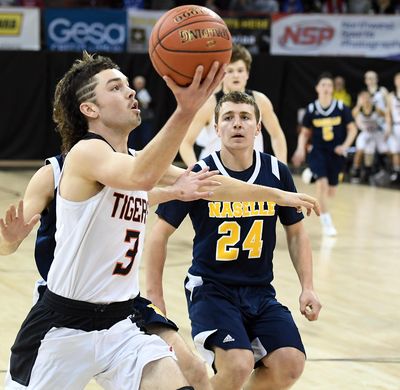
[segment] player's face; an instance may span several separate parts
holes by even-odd
[[[245,64],[243,60],[239,60],[229,64],[226,68],[226,73],[224,78],[223,83],[224,90],[228,92],[239,91],[244,91],[246,86],[249,75]]]
[[[374,72],[366,72],[364,76],[364,79],[366,86],[370,87],[371,86],[376,86],[376,85],[378,81],[377,74]]]
[[[98,110],[98,118],[106,127],[118,130],[129,131],[138,126],[141,120],[137,101],[135,98],[136,92],[129,87],[128,80],[124,74],[118,70],[114,69],[108,69],[97,73],[96,77],[98,84],[95,89],[95,104]]]
[[[237,149],[249,148],[252,150],[254,147],[254,141],[256,136],[260,132],[261,124],[257,123],[253,105],[241,103],[226,102],[222,104],[219,117],[216,126],[217,134],[221,137],[222,148]]]
[[[316,89],[319,98],[324,98],[322,97],[328,98],[332,97],[333,93],[333,81],[329,78],[322,78],[318,83],[316,87]]]

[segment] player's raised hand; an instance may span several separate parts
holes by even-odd
[[[221,83],[225,73],[225,69],[226,65],[220,65],[219,62],[214,62],[205,78],[203,74],[204,69],[201,65],[197,67],[191,84],[185,88],[175,83],[173,79],[167,76],[162,77],[175,96],[178,107],[185,111],[195,112],[200,108],[219,85]]]
[[[307,216],[311,215],[312,211],[314,211],[316,215],[320,216],[320,206],[318,200],[315,198],[303,193],[298,193],[282,191],[280,198],[276,203],[282,206],[294,207],[297,208],[300,213],[304,207],[307,211]]]
[[[317,296],[313,290],[306,289],[302,291],[299,300],[301,313],[310,321],[314,321],[318,319],[319,313],[322,307],[322,306]]]
[[[174,193],[176,193],[176,199],[183,201],[191,201],[209,197],[213,195],[212,189],[220,185],[221,183],[211,178],[220,172],[216,170],[210,172],[209,167],[204,167],[201,171],[192,173],[193,165],[186,169],[184,173],[178,178],[172,186]]]
[[[0,217],[0,229],[3,240],[11,244],[18,243],[24,240],[27,235],[31,232],[33,228],[40,218],[39,213],[33,216],[30,221],[26,222],[24,218],[23,204],[23,200],[21,200],[16,209],[15,205],[11,205],[6,212],[4,219]]]

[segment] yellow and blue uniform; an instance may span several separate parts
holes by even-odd
[[[312,131],[312,139],[311,137],[312,149],[308,156],[307,161],[310,168],[314,175],[318,178],[327,177],[330,185],[334,186],[338,184],[338,179],[344,165],[345,158],[339,155],[334,152],[335,147],[344,143],[347,135],[347,125],[354,121],[350,109],[341,102],[333,99],[329,107],[323,109],[318,100],[309,104],[303,118],[302,125]]]
[[[239,348],[253,350],[256,362],[277,348],[289,346],[294,347],[304,352],[300,336],[289,310],[275,299],[275,291],[272,285],[273,275],[273,253],[276,243],[276,224],[278,217],[283,225],[292,225],[302,220],[304,216],[293,208],[279,206],[270,201],[258,202],[227,202],[199,200],[191,202],[172,201],[160,205],[156,212],[160,217],[177,229],[187,214],[191,218],[195,233],[193,245],[193,258],[185,284],[185,288],[194,341],[200,353],[211,364],[213,359],[212,346],[216,346],[226,349]],[[241,172],[232,171],[223,165],[218,151],[196,163],[195,172],[207,165],[212,170],[218,169],[220,173],[249,183],[273,187],[288,191],[296,191],[291,175],[286,165],[270,155],[254,151],[253,165],[249,168]]]

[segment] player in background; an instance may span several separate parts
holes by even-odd
[[[357,103],[353,109],[352,114],[355,120],[356,125],[360,131],[356,139],[356,150],[353,161],[353,165],[351,175],[351,181],[357,183],[361,181],[367,183],[372,172],[376,151],[380,154],[386,154],[388,149],[384,134],[380,126],[381,120],[385,117],[385,113],[373,104],[371,94],[366,90],[358,93]],[[361,175],[361,169],[364,162],[364,170]]]
[[[162,276],[167,253],[167,241],[186,216],[190,216],[195,232],[192,263],[185,281],[185,289],[194,342],[199,352],[215,370],[215,375],[210,379],[215,390],[287,389],[292,386],[302,373],[305,361],[305,353],[301,338],[289,310],[277,301],[272,283],[273,277],[272,261],[276,240],[276,224],[278,216],[284,227],[290,255],[301,284],[300,311],[310,322],[317,319],[321,306],[313,287],[311,245],[302,221],[303,215],[292,208],[281,207],[270,201],[228,202],[200,200],[192,202],[171,202],[160,205],[157,210],[158,217],[146,246],[146,268],[147,294],[165,313],[166,309],[163,295]],[[221,175],[264,186],[269,186],[291,191],[296,191],[289,169],[274,157],[254,150],[254,141],[261,130],[260,113],[253,97],[241,92],[232,92],[223,96],[216,106],[215,115],[216,131],[222,142],[221,149],[195,164],[196,171],[205,166],[218,169]]]
[[[390,178],[393,183],[400,184],[400,73],[396,73],[394,77],[394,82],[395,90],[390,93],[388,97],[388,108],[386,116],[386,127],[385,134],[388,139],[389,150],[392,155],[392,166],[393,172]]]
[[[215,131],[214,122],[214,110],[217,103],[224,94],[234,91],[246,92],[254,97],[261,111],[262,123],[269,134],[271,138],[271,142],[274,153],[279,160],[286,163],[287,159],[287,147],[285,137],[271,103],[267,96],[261,92],[253,90],[246,89],[246,85],[249,77],[252,59],[251,55],[247,49],[240,45],[233,45],[232,56],[229,64],[226,68],[226,73],[222,85],[222,90],[212,95],[197,113],[179,149],[180,155],[187,166],[194,164],[197,160],[194,150],[194,145],[200,133],[200,144],[205,146],[200,154],[200,159],[219,149],[221,145],[220,140]],[[255,149],[259,151],[264,151],[264,145],[262,133],[260,133],[255,140]]]
[[[316,85],[317,99],[308,105],[303,120],[301,131],[299,135],[297,148],[292,159],[294,165],[298,167],[306,160],[306,145],[311,140],[312,147],[307,157],[308,165],[316,180],[317,197],[321,205],[321,222],[324,235],[335,236],[337,232],[329,212],[329,200],[335,196],[340,174],[344,166],[345,158],[348,149],[352,144],[357,134],[357,130],[350,109],[341,102],[333,98],[333,80],[331,74],[325,73],[319,77]]]

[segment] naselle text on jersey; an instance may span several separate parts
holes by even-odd
[[[275,216],[275,202],[256,202],[252,201],[244,202],[208,202],[209,218],[232,218],[264,216]]]

